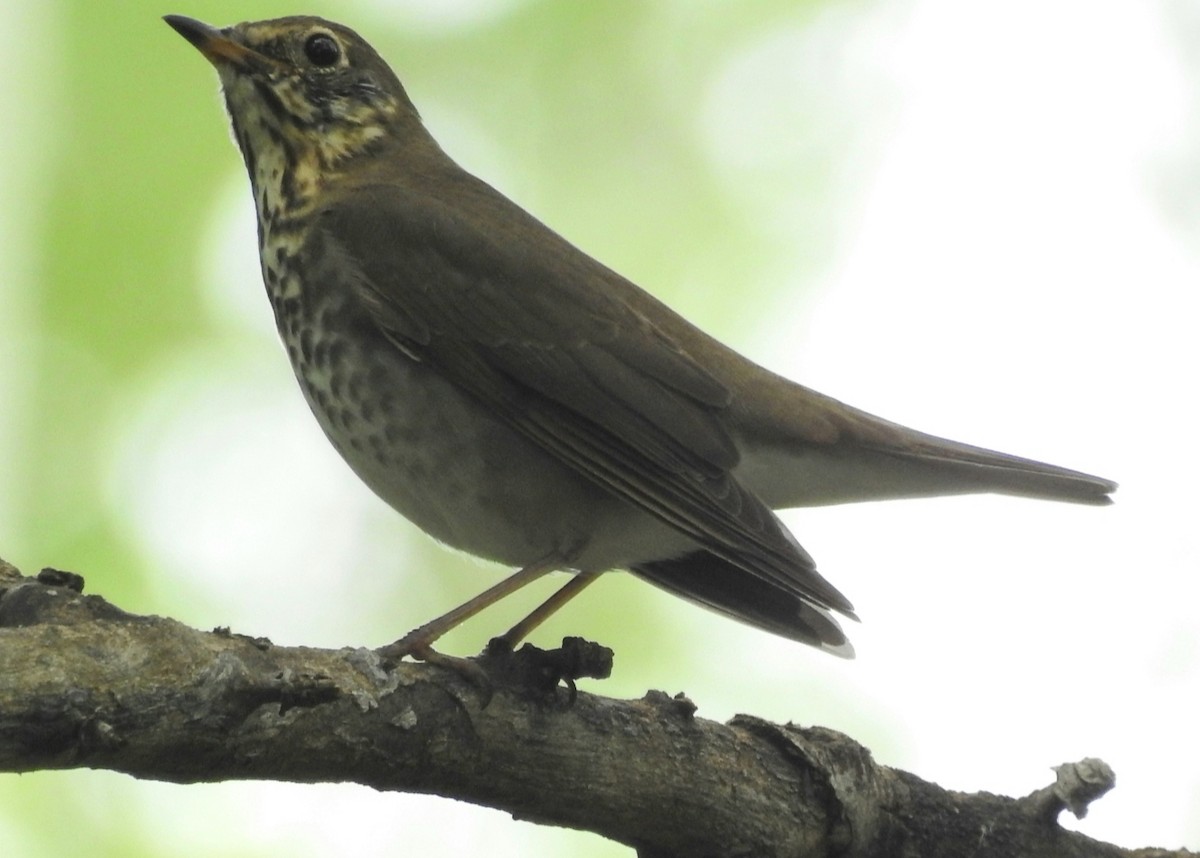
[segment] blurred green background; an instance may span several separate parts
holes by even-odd
[[[779,272],[821,266],[828,229],[806,235],[804,248],[753,213],[757,186],[788,185],[790,205],[810,209],[813,226],[832,186],[837,143],[794,103],[768,108],[791,139],[762,164],[717,171],[705,127],[705,104],[724,97],[713,87],[748,48],[780,32],[803,33],[822,3],[520,2],[361,4],[204,2],[178,7],[143,2],[10,5],[21,45],[5,57],[3,342],[0,554],[30,572],[48,564],[85,573],[90,589],[131,610],[169,615],[203,627],[224,624],[286,643],[382,644],[494,580],[494,572],[426,541],[360,487],[334,457],[306,413],[275,338],[256,268],[251,202],[239,157],[230,142],[213,69],[159,19],[174,11],[218,24],[302,12],[332,16],[361,31],[395,67],[446,149],[594,254],[685,308],[698,323],[748,340],[761,314],[746,308],[780,285]],[[328,808],[377,800],[352,786],[344,800],[326,790],[236,785],[188,788],[139,783],[110,773],[72,772],[0,779],[0,851],[7,855],[201,855],[344,854],[416,853],[450,855],[470,851],[471,834],[455,846],[452,822],[412,830],[443,802],[387,798],[377,813],[384,830],[353,836],[336,850],[269,819],[271,802]],[[660,683],[691,657],[692,642],[656,629],[663,600],[613,580],[585,612],[546,634],[580,631],[606,640],[617,625],[631,666],[609,693],[640,694],[653,680],[635,669],[633,652],[653,650]],[[540,830],[479,811],[518,833],[495,854],[626,854],[594,837]],[[456,634],[445,646],[470,652],[537,600],[538,593]],[[262,805],[252,815],[258,834],[240,832],[228,808]]]
[[[892,49],[891,35],[938,4],[827,0],[539,2],[535,0],[313,4],[209,2],[172,7],[132,2],[8,4],[10,41],[2,56],[0,267],[0,554],[29,573],[47,564],[85,573],[89,588],[129,610],[311,645],[381,645],[496,580],[497,571],[433,545],[370,495],[337,459],[306,411],[276,339],[258,275],[250,193],[219,102],[215,72],[159,18],[177,12],[218,24],[301,12],[325,15],[356,28],[391,62],[443,148],[576,243],[755,358],[790,353],[833,286],[870,183],[897,128],[905,72],[922,61]],[[439,799],[376,794],[359,787],[240,784],[176,787],[83,771],[0,777],[0,853],[6,855],[387,855],[530,854],[627,855],[629,851],[589,835],[544,829]],[[918,728],[896,718],[945,686],[941,675],[912,700],[889,695],[831,660],[795,651],[612,575],[538,634],[542,644],[574,632],[616,647],[617,675],[597,690],[620,697],[679,682],[712,718],[742,711],[832,725],[865,741],[882,760],[913,766],[920,758]],[[1092,448],[1063,440],[1061,458],[1127,481],[1136,466],[1111,448],[1124,431],[1110,423]],[[940,351],[933,369],[877,360],[875,373],[890,379],[876,400],[926,384],[972,403],[970,386],[946,387]],[[448,651],[471,652],[539,600],[540,592],[499,607],[446,639]],[[1071,367],[1081,415],[1099,412],[1109,374],[1091,376],[1064,332],[1053,361]],[[883,330],[919,301],[907,280],[887,298],[850,297],[854,317]],[[1119,290],[1047,308],[1046,325],[1083,313],[1089,325],[1127,317]],[[1161,206],[1188,225],[1187,158],[1169,164]],[[1164,673],[1188,677],[1172,694],[1194,690],[1197,638],[1182,630]],[[851,324],[842,344],[807,356],[828,378],[855,348]],[[1066,517],[1046,527],[1075,545],[1097,531],[1096,519]],[[977,316],[995,304],[999,290],[928,309]],[[1032,376],[1000,358],[988,379],[1022,385]],[[856,599],[875,585],[848,559],[840,563]],[[1182,547],[1170,562],[1193,572],[1194,552]],[[991,335],[954,329],[947,336],[967,340]],[[903,349],[936,335],[915,334],[898,342]],[[1016,530],[1037,528],[1039,506]]]

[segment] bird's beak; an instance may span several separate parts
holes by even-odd
[[[164,20],[194,46],[216,67],[220,69],[231,66],[247,71],[256,71],[266,73],[277,69],[279,64],[269,58],[250,49],[231,38],[223,31],[194,19],[178,15],[165,15]]]

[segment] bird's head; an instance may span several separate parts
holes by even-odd
[[[288,173],[298,195],[319,176],[329,176],[360,155],[369,154],[406,136],[425,137],[418,115],[396,75],[370,46],[351,29],[316,17],[293,17],[241,24],[219,29],[187,17],[171,15],[164,20],[198,49],[218,70],[233,131],[257,190],[273,183],[272,172]]]

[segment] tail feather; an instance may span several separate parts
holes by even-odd
[[[1107,505],[1113,503],[1109,495],[1118,488],[1114,481],[1055,465],[962,443],[913,432],[913,438],[905,448],[879,450],[884,454],[919,465],[948,482],[960,480],[967,485],[975,483],[977,490],[1094,505]]]
[[[737,620],[782,637],[813,646],[843,658],[854,658],[854,650],[837,621],[826,609],[813,605],[789,590],[750,574],[718,556],[701,550],[677,558],[640,564],[630,569],[634,574],[666,591]]]
[[[994,493],[1099,506],[1112,504],[1111,494],[1118,487],[1113,481],[1077,471],[943,439],[910,433],[903,444],[854,443],[840,444],[797,454],[793,449],[758,447],[744,457],[739,477],[773,509],[816,506],[854,502],[984,493]]]

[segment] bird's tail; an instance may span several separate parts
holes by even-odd
[[[816,647],[843,658],[853,658],[854,650],[837,621],[826,609],[813,605],[784,588],[758,577],[707,551],[699,550],[678,558],[641,564],[630,569],[637,576],[673,594],[770,633]]]

